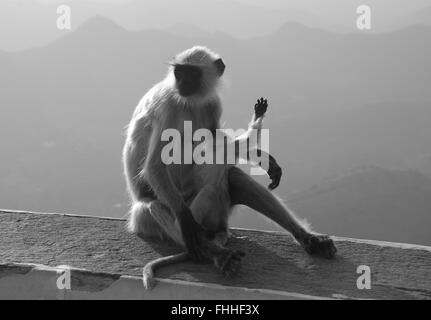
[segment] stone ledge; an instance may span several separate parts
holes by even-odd
[[[124,220],[120,219],[10,211],[0,211],[0,298],[36,298],[63,299],[86,298],[165,299],[311,299],[328,298],[369,299],[431,299],[431,248],[424,246],[342,238],[335,238],[338,251],[336,259],[329,261],[308,256],[288,235],[282,233],[235,229],[229,245],[247,252],[241,272],[233,279],[226,279],[211,266],[206,264],[184,263],[161,269],[157,275],[160,282],[151,293],[144,290],[141,280],[142,267],[149,261],[155,258],[181,251],[174,245],[141,239],[126,232]],[[368,290],[358,290],[356,285],[357,275],[356,270],[359,265],[368,265],[371,270],[372,288]],[[64,265],[72,267],[72,290],[56,290],[56,279],[64,270]]]

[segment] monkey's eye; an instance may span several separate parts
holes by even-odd
[[[183,78],[182,77],[183,74],[183,70],[180,66],[176,66],[174,70],[174,74],[176,78],[177,79]]]
[[[188,77],[193,78],[191,79],[199,80],[202,74],[200,68],[193,66],[186,66],[186,70],[185,71]]]
[[[176,65],[175,68],[174,73],[176,78],[179,79],[185,78],[200,79],[202,73],[200,69],[194,66],[186,65]]]
[[[201,74],[199,70],[195,68],[191,68],[190,73],[194,78],[199,77]]]

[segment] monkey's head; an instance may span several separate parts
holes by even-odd
[[[178,54],[171,63],[173,73],[175,77],[175,85],[179,95],[183,97],[200,96],[205,96],[214,91],[225,69],[225,65],[220,56],[205,47],[200,46],[196,46]]]

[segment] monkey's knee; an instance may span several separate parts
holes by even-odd
[[[164,232],[157,222],[153,218],[150,213],[150,204],[143,202],[134,202],[129,214],[127,227],[129,231],[136,234],[141,237],[156,237],[164,239]]]
[[[151,223],[150,218],[148,204],[141,202],[134,202],[130,210],[128,219],[128,223],[127,227],[130,232],[140,235],[146,234],[147,226]]]
[[[208,185],[203,186],[199,192],[193,200],[191,206],[193,217],[200,225],[208,214],[209,216],[209,211],[217,204],[216,189],[214,186],[208,184]]]
[[[208,184],[204,186],[194,200],[191,207],[194,218],[204,229],[209,237],[212,238],[219,232],[227,231],[227,226],[228,212],[229,204],[228,206],[229,199],[224,199],[223,196],[217,188],[213,185]]]
[[[168,241],[168,239],[173,241],[180,246],[184,246],[184,242],[182,238],[181,229],[178,220],[169,208],[158,200],[155,200],[150,203],[149,207],[149,211],[152,217],[158,224],[163,231],[163,239]]]
[[[204,199],[208,199],[210,200],[205,202],[207,203],[209,202],[211,203],[215,203],[213,202],[217,200],[217,195],[218,191],[216,187],[215,186],[211,184],[207,184],[202,188],[197,197]]]

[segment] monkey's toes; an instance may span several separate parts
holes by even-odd
[[[241,251],[233,250],[229,250],[228,248],[223,254],[219,256],[216,262],[216,265],[222,272],[226,277],[229,277],[235,274],[240,270],[241,266],[242,259],[245,255],[245,253]]]
[[[316,235],[312,234],[306,238],[303,244],[305,250],[308,254],[313,255],[319,256],[328,259],[332,259],[337,251],[333,241],[329,236],[323,235]]]

